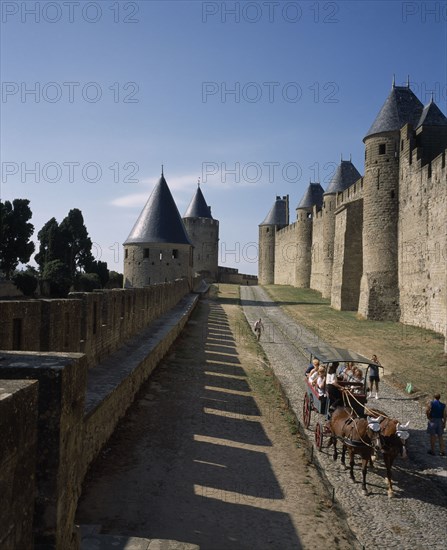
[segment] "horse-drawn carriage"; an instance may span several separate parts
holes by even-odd
[[[384,368],[377,363],[351,350],[327,346],[307,347],[311,363],[316,358],[322,366],[332,366],[332,373],[335,365],[354,363],[365,368],[362,381],[343,380],[339,377],[336,384],[341,398],[332,403],[329,394],[321,395],[317,388],[306,379],[306,391],[303,404],[303,422],[305,427],[309,428],[312,411],[320,413],[315,428],[315,443],[318,450],[322,449],[324,435],[329,437],[329,444],[334,446],[334,461],[337,457],[337,441],[342,441],[342,462],[344,463],[346,449],[350,453],[350,473],[353,480],[354,455],[358,454],[362,457],[363,490],[366,494],[366,477],[367,465],[372,459],[372,455],[380,449],[386,466],[388,485],[388,495],[392,496],[391,468],[394,460],[398,454],[405,454],[405,442],[409,434],[405,430],[406,426],[401,426],[397,420],[389,418],[384,412],[367,407],[367,384],[370,367]]]
[[[363,381],[352,381],[338,380],[338,385],[342,388],[343,404],[356,412],[358,416],[364,416],[364,407],[367,401],[367,383],[370,366],[384,368],[373,361],[351,350],[329,346],[314,347],[306,348],[306,350],[310,355],[310,365],[314,359],[318,359],[320,365],[327,366],[334,363],[341,364],[354,363],[358,365],[364,365],[366,368]],[[312,410],[313,411],[322,415],[328,421],[331,404],[329,396],[325,395],[321,396],[313,385],[312,385],[306,377],[306,393],[304,397],[303,408],[303,422],[305,427],[308,428],[310,424]],[[323,437],[330,434],[325,421],[318,419],[315,429],[315,443],[317,448],[321,450],[323,443]]]

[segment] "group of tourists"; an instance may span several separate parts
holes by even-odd
[[[347,362],[340,365],[338,362],[329,363],[327,370],[325,366],[320,364],[319,359],[313,359],[305,373],[308,378],[310,384],[314,386],[320,396],[328,395],[332,403],[333,402],[340,399],[340,391],[341,387],[338,383],[342,381],[354,384],[351,388],[355,394],[356,389],[360,390],[358,384],[364,384],[364,374],[361,368],[353,362]],[[371,397],[375,386],[375,398],[378,399],[378,393],[380,377],[379,376],[379,367],[380,363],[376,355],[373,355],[372,360],[374,363],[369,366],[369,384],[368,397]]]

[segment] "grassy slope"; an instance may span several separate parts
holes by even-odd
[[[396,385],[403,387],[410,381],[416,390],[430,395],[438,390],[444,397],[447,393],[447,363],[443,348],[444,339],[441,335],[427,330],[398,323],[360,320],[355,312],[342,312],[332,309],[328,300],[322,298],[318,292],[307,289],[300,289],[289,286],[267,285],[265,288],[274,301],[278,302],[294,319],[317,334],[322,340],[340,347],[347,347],[370,357],[375,352],[385,369],[385,376]]]

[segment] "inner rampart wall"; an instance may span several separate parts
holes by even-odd
[[[401,159],[401,182],[399,206],[399,280],[401,315],[401,322],[418,326],[446,334],[447,316],[447,177],[445,162],[446,153],[441,154],[430,163],[422,167],[421,162],[422,153],[418,150],[410,148],[404,127],[401,134],[405,153]]]
[[[298,260],[298,247],[297,221],[276,232],[275,253],[275,284],[290,285],[294,286],[296,283],[296,264]]]

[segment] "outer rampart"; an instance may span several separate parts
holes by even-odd
[[[7,302],[2,311],[8,313],[10,322],[2,324],[2,334],[13,329],[14,321],[32,310],[37,326],[33,337],[22,342],[33,342],[37,348],[49,342],[65,343],[65,325],[59,339],[51,335],[43,340],[37,338],[43,331],[42,319],[63,320],[68,311],[78,316],[75,333],[88,354],[0,351],[0,387],[0,439],[5,447],[0,454],[0,480],[2,488],[2,503],[12,502],[7,511],[3,509],[0,518],[0,545],[2,549],[77,550],[79,543],[74,528],[74,519],[83,479],[89,466],[113,432],[119,420],[133,401],[138,390],[181,332],[198,300],[198,294],[188,294],[188,283],[182,280],[151,288],[81,294],[75,299],[47,301]],[[98,363],[98,358],[125,341],[126,347],[111,354]],[[32,489],[35,472],[36,492]],[[106,325],[101,333],[98,329],[100,325]],[[107,322],[111,328],[106,332]]]
[[[71,293],[66,300],[42,300],[0,301],[0,349],[8,350],[78,352],[86,353],[88,364],[92,366],[115,350],[124,342],[139,332],[151,322],[172,307],[189,292],[189,283],[185,279],[136,289],[118,289],[106,290],[90,293]]]

